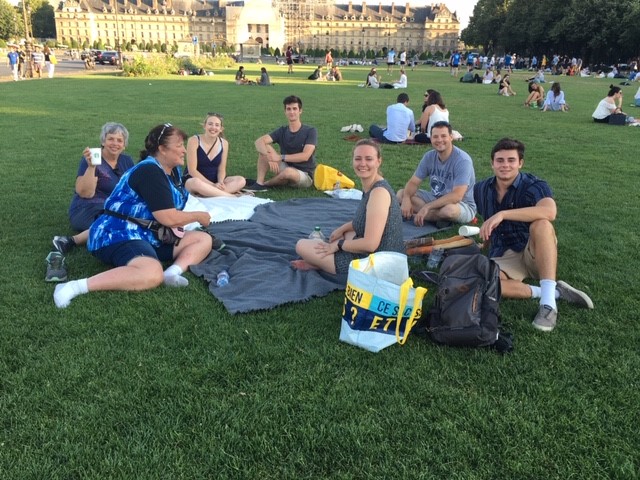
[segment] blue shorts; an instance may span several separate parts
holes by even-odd
[[[104,209],[103,203],[89,204],[75,210],[69,214],[70,221],[72,228],[76,231],[81,232],[88,229],[97,217],[101,215]]]
[[[118,267],[125,266],[133,259],[141,256],[153,258],[162,262],[173,260],[173,245],[163,244],[156,248],[146,241],[142,240],[131,240],[120,242],[97,250],[91,253],[97,258],[103,262]]]

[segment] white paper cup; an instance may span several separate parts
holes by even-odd
[[[101,148],[90,148],[91,160],[91,165],[100,165],[101,163]]]
[[[480,230],[480,228],[479,227],[471,226],[466,226],[466,225],[460,227],[458,233],[459,235],[467,237],[473,236],[479,234]]]

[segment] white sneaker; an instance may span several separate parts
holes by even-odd
[[[362,126],[363,125],[357,124],[355,126],[355,131],[359,132],[363,132],[364,130]]]
[[[349,126],[345,126],[341,128],[341,132],[345,133],[351,131],[351,129],[352,125],[347,125]]]

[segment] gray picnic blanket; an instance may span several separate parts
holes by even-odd
[[[210,232],[224,241],[227,246],[220,252],[214,252],[201,263],[190,268],[191,272],[209,282],[209,290],[225,307],[232,314],[266,309],[292,302],[299,302],[326,295],[335,290],[344,289],[347,275],[333,275],[318,271],[297,271],[290,266],[290,261],[296,259],[295,246],[297,241],[307,236],[318,225],[327,236],[336,228],[353,218],[359,201],[330,198],[298,198],[285,201],[267,203],[256,207],[252,217],[245,221],[227,221],[214,224],[209,227]],[[403,223],[403,234],[405,239],[428,235],[438,230],[432,223],[419,228],[409,221]],[[216,276],[224,268],[230,273],[230,283],[223,287],[216,287]]]

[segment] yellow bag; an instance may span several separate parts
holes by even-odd
[[[54,65],[58,63],[57,59],[54,54],[50,54],[49,57],[49,59],[50,63]]]
[[[344,189],[350,189],[355,187],[355,182],[338,170],[328,165],[322,164],[318,164],[315,170],[314,177],[314,182],[315,188],[321,191],[334,189],[339,181],[339,188]]]

